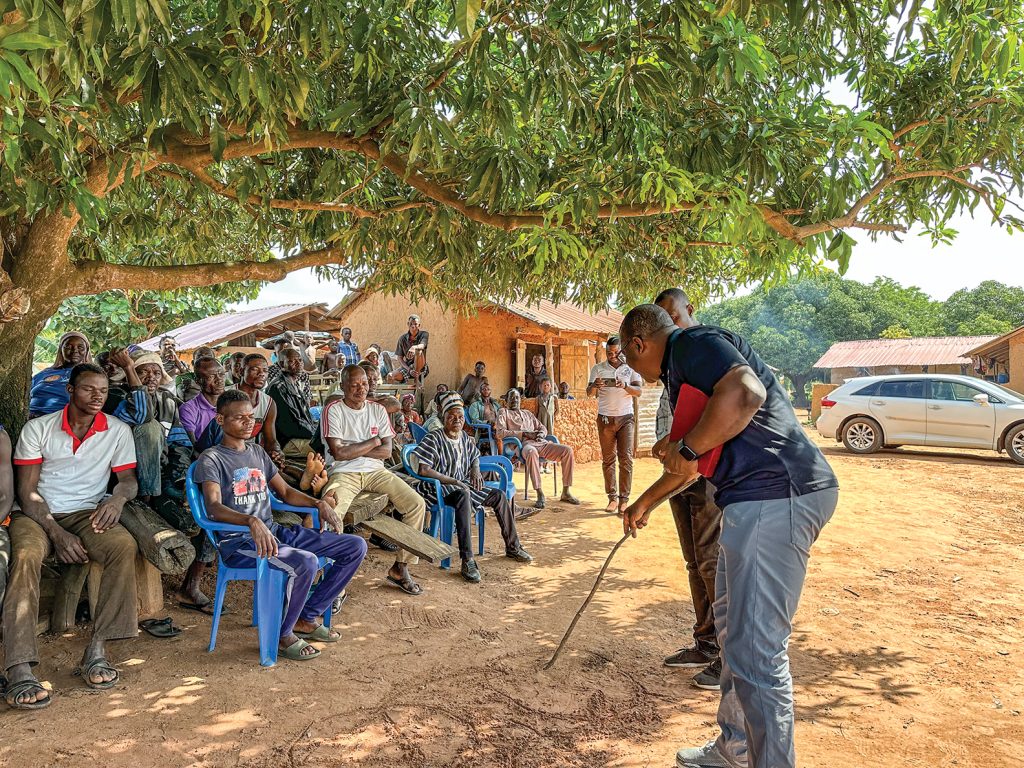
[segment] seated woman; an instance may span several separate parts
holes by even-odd
[[[364,358],[360,363],[367,362],[376,369],[379,380],[386,379],[389,372],[382,358],[381,350],[378,344],[371,344],[366,350]]]
[[[463,431],[464,423],[463,400],[455,391],[442,394],[438,407],[443,424],[442,430],[428,433],[412,453],[418,463],[418,473],[425,477],[439,480],[442,484],[443,503],[454,508],[462,577],[475,584],[481,580],[481,575],[472,553],[471,519],[475,511],[484,505],[494,510],[505,544],[506,556],[520,562],[532,562],[532,557],[521,545],[516,531],[514,505],[502,491],[485,486],[479,463],[480,454],[473,440]],[[429,503],[436,503],[436,485],[421,481],[419,491]]]
[[[491,387],[488,381],[484,379],[476,399],[469,403],[468,410],[469,420],[475,423],[486,423],[492,427],[492,436],[494,433],[494,428],[497,417],[502,407],[500,401],[493,397]],[[496,449],[498,454],[502,454],[502,441],[495,436]]]
[[[79,331],[69,331],[61,336],[57,345],[57,354],[53,365],[35,374],[31,381],[29,411],[29,418],[34,418],[62,410],[69,402],[68,383],[73,367],[79,364],[91,362],[90,347],[88,339]]]
[[[423,417],[414,409],[415,400],[415,396],[409,392],[401,396],[401,412],[405,421],[406,425],[413,424],[423,425]]]

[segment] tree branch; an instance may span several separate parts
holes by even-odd
[[[203,287],[228,282],[251,280],[270,282],[280,281],[293,271],[325,265],[343,265],[346,261],[339,249],[327,248],[303,252],[287,257],[265,261],[244,261],[224,263],[209,263],[151,267],[136,266],[94,261],[78,264],[69,279],[74,282],[76,295],[94,294],[109,290],[171,290],[188,287]]]
[[[924,178],[946,178],[979,191],[976,186],[956,175],[975,167],[980,167],[980,163],[972,163],[949,169],[922,170],[884,176],[869,190],[859,198],[844,216],[813,224],[795,227],[791,227],[793,239],[801,243],[809,237],[826,232],[848,228],[859,228],[872,231],[905,232],[906,228],[898,225],[882,224],[860,221],[858,217],[865,207],[873,201],[889,186],[905,181]]]
[[[241,200],[236,192],[226,185],[216,180],[200,164],[187,167],[196,179],[219,195],[249,206],[256,208],[266,205],[273,209],[334,212],[351,214],[358,218],[380,218],[386,215],[407,210],[435,206],[428,202],[409,202],[378,210],[370,210],[357,205],[337,202],[322,202],[299,200],[289,200],[273,198],[267,200],[256,194],[249,194],[245,200]],[[165,176],[188,182],[181,174],[161,169],[157,172]]]

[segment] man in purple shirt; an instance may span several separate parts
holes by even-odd
[[[225,370],[215,357],[203,357],[196,361],[195,368],[196,380],[200,387],[200,394],[182,405],[179,409],[179,421],[187,432],[195,450],[199,453],[219,443],[220,431],[216,424],[216,401],[225,390]]]

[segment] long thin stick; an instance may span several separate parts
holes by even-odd
[[[599,587],[608,568],[615,554],[621,546],[632,534],[627,532],[613,547],[600,571],[590,592],[574,617],[550,660],[544,665],[543,670],[551,669],[557,659],[579,620]],[[651,511],[672,496],[684,491],[696,482],[698,478],[696,478],[658,499],[651,506]]]
[[[598,575],[596,580],[589,594],[577,612],[550,660],[543,667],[544,670],[551,668],[557,659],[579,620],[596,592],[614,556],[620,547],[632,534],[627,533],[614,545]]]

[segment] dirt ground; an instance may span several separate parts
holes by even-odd
[[[624,546],[556,669],[539,672],[591,584],[601,562],[620,533],[618,519],[604,515],[599,464],[582,466],[576,488],[585,503],[580,509],[551,508],[521,524],[521,537],[537,562],[525,567],[503,558],[496,523],[488,523],[483,583],[475,586],[423,563],[415,569],[428,592],[420,598],[407,597],[383,583],[387,554],[374,550],[350,589],[351,596],[336,624],[345,635],[316,661],[259,668],[254,630],[247,628],[249,589],[234,585],[215,653],[207,653],[208,619],[176,608],[168,610],[187,631],[172,641],[142,637],[114,645],[113,657],[123,669],[122,684],[110,693],[90,693],[71,675],[84,643],[82,634],[42,639],[41,676],[55,688],[55,704],[38,714],[0,710],[0,765],[75,766],[461,766],[672,766],[677,747],[701,743],[715,734],[716,695],[689,686],[691,672],[664,669],[661,658],[688,641],[692,615],[679,548],[668,508],[656,512],[651,527]],[[790,648],[796,691],[800,766],[1020,766],[1024,737],[1023,619],[1024,469],[995,454],[904,449],[861,458],[830,444],[824,448],[843,485],[839,509],[815,549]],[[639,488],[655,478],[657,464],[642,459],[635,475]]]

